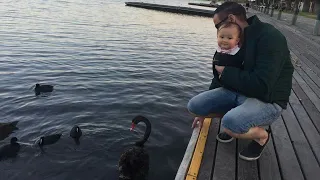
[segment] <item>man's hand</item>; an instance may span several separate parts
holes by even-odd
[[[221,75],[225,67],[226,66],[221,66],[215,65],[215,69],[216,69],[219,75]]]
[[[196,125],[198,121],[199,122],[199,126],[201,129],[205,118],[203,117],[195,117],[193,122],[192,127],[193,129]]]

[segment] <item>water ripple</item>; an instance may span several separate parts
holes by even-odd
[[[23,146],[17,159],[0,162],[0,179],[16,180],[71,179],[117,179],[117,164],[120,154],[143,134],[144,126],[139,124],[135,132],[130,132],[131,119],[138,114],[148,117],[152,122],[152,134],[146,145],[151,157],[150,180],[173,179],[178,168],[192,131],[190,127],[192,118],[186,110],[186,104],[191,97],[208,89],[212,78],[211,59],[216,45],[215,32],[212,19],[153,11],[125,6],[122,0],[105,1],[101,0],[88,1],[82,0],[43,0],[39,1],[5,0],[0,3],[0,110],[1,122],[19,121],[18,125],[19,129],[8,138],[0,142],[0,146],[7,143],[12,136],[16,136],[23,142],[33,144],[40,136],[55,133],[63,133],[61,140],[56,144],[46,147],[46,153],[42,154],[37,146]],[[36,97],[31,89],[37,83],[46,83],[54,85],[54,93]],[[83,135],[80,146],[76,146],[69,136],[69,130],[76,124],[82,127]],[[188,1],[167,1],[151,1],[157,3],[187,6]]]

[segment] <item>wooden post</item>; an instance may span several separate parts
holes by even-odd
[[[264,13],[267,14],[268,12],[268,6],[265,6],[265,8]]]
[[[315,25],[313,34],[317,36],[320,36],[320,9],[318,12],[317,18],[315,22]]]
[[[286,7],[282,6],[282,3],[279,8],[278,17],[277,15],[277,20],[280,20],[281,18],[282,11],[285,10]]]
[[[294,12],[291,24],[294,25],[295,25],[298,17],[299,12],[298,3],[299,3],[298,0],[296,0],[295,3],[295,12]]]
[[[280,9],[278,13],[277,20],[280,20],[281,18],[282,10]]]

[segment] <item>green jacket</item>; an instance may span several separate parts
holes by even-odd
[[[291,60],[290,52],[288,48],[286,39],[281,32],[271,25],[260,21],[256,15],[247,20],[249,25],[244,31],[245,35],[245,51],[243,69],[241,69],[234,67],[226,66],[219,80],[213,79],[210,89],[213,89],[222,86],[228,89],[234,90],[248,97],[252,97],[268,103],[276,103],[284,109],[286,109],[292,86],[292,77],[294,69]]]

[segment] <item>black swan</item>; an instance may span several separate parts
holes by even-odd
[[[20,144],[16,142],[19,140],[15,137],[14,137],[12,138],[11,139],[10,144],[4,145],[5,146],[1,147],[0,152],[0,160],[3,160],[4,159],[16,157],[20,149]]]
[[[52,134],[54,135],[43,136],[39,139],[38,144],[41,150],[43,150],[43,146],[48,145],[50,145],[56,143],[60,138],[62,134]]]
[[[41,85],[37,83],[34,90],[36,95],[38,95],[43,92],[52,92],[53,90],[53,86],[51,85]]]
[[[145,180],[148,178],[149,164],[149,156],[147,152],[143,147],[144,144],[148,139],[150,135],[151,131],[151,124],[148,119],[140,115],[135,117],[132,121],[132,125],[131,130],[140,122],[144,122],[146,126],[146,129],[143,138],[135,143],[135,146],[127,150],[121,155],[118,166],[119,166],[119,180]]]
[[[13,121],[15,122],[5,123],[0,123],[0,140],[2,140],[8,137],[14,130],[18,130],[18,128],[16,126],[18,122],[19,121]]]
[[[72,137],[75,141],[78,146],[80,144],[79,140],[82,135],[82,131],[81,130],[78,126],[74,126],[71,130],[70,133],[70,137]]]

